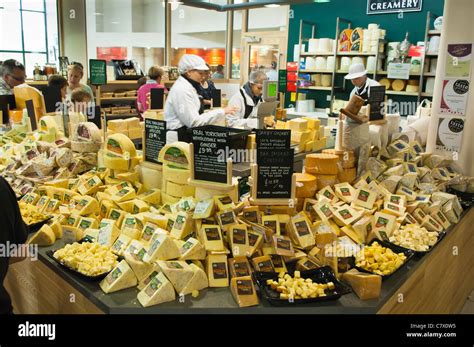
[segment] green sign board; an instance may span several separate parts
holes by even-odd
[[[90,59],[89,62],[89,68],[90,84],[95,85],[103,85],[107,84],[106,64],[106,60],[102,60]]]
[[[279,91],[284,93],[285,92],[287,91],[287,70],[279,70]]]

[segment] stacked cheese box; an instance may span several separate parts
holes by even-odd
[[[306,117],[304,118],[296,118],[286,122],[280,121],[276,121],[276,129],[291,129],[291,142],[298,145],[299,152],[307,152],[320,150],[326,147],[327,143],[327,139],[325,136],[325,128],[321,127],[319,119]]]
[[[119,133],[123,134],[132,139],[142,138],[143,134],[143,130],[144,124],[136,117],[131,117],[133,118],[123,119],[111,120],[107,121],[107,135],[111,135],[114,134]]]

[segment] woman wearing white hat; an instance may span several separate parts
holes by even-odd
[[[359,95],[363,100],[368,100],[370,93],[370,87],[376,86],[380,86],[380,83],[374,80],[367,77],[367,72],[364,65],[360,63],[357,63],[350,66],[349,72],[345,77],[346,80],[350,80],[354,86],[354,88],[351,93],[350,98],[354,95]]]
[[[178,68],[180,76],[174,84],[170,91],[165,104],[164,115],[167,122],[167,143],[179,141],[188,141],[187,130],[189,128],[207,125],[225,124],[225,120],[226,114],[233,114],[238,110],[234,107],[229,107],[222,109],[214,110],[204,113],[201,101],[198,92],[200,90],[202,78],[205,72],[209,69],[203,59],[197,55],[187,54],[182,57],[179,63]]]

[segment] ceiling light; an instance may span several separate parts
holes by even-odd
[[[281,6],[278,4],[266,4],[268,5],[264,5],[264,7],[269,8],[276,8]]]

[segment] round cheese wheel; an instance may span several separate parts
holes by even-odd
[[[336,184],[337,180],[337,175],[317,175],[317,187],[318,191],[326,187],[327,186],[333,186]]]
[[[306,155],[305,164],[305,168],[307,173],[314,174],[333,175],[337,175],[339,171],[339,167],[338,165],[339,161],[339,157],[337,155],[325,153],[317,153],[313,154]]]
[[[401,91],[405,90],[406,82],[406,81],[398,79],[397,79],[392,82],[392,89],[395,91]]]
[[[296,177],[296,198],[309,198],[314,197],[317,190],[317,178],[311,174],[301,173],[295,173]]]
[[[355,168],[355,159],[354,152],[350,150],[338,151],[335,149],[325,149],[321,152],[323,153],[332,154],[332,155],[336,155],[339,157],[339,161],[343,169]]]
[[[102,143],[102,136],[100,131],[94,123],[90,122],[79,122],[74,132],[73,137],[73,141],[93,142]]]
[[[117,155],[124,156],[127,152],[130,158],[136,157],[136,151],[135,146],[131,139],[125,135],[120,133],[116,133],[107,137],[106,146],[106,150],[112,152]]]
[[[389,90],[391,87],[391,81],[389,79],[385,78],[384,78],[379,81],[379,82],[381,85],[386,87],[386,90]]]
[[[419,88],[419,86],[417,85],[407,85],[406,87],[406,91],[409,92],[418,92]]]
[[[346,182],[351,183],[355,180],[356,176],[356,168],[355,167],[351,168],[343,169],[341,172],[340,171],[337,177],[339,182],[341,183]]]

